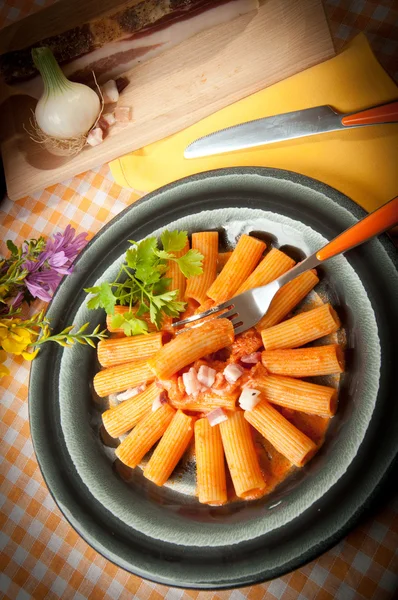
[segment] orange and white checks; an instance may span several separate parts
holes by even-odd
[[[125,600],[134,598],[140,600],[185,600],[196,598],[203,600],[229,599],[234,600],[355,600],[365,598],[375,600],[392,600],[398,590],[398,502],[391,501],[323,556],[295,572],[265,584],[226,592],[201,592],[168,588],[142,580],[113,565],[88,546],[68,524],[54,503],[44,483],[35,458],[29,432],[27,399],[29,367],[23,359],[15,358],[6,362],[12,373],[0,383],[0,552],[0,597],[9,600],[51,600],[60,598],[64,600]],[[107,222],[139,196],[114,184],[107,165],[15,202],[5,199],[0,204],[0,254],[6,253],[5,240],[11,239],[17,244],[30,237],[47,236],[71,224],[79,232],[88,231],[92,236]],[[378,19],[384,32],[384,15],[393,20],[393,0],[383,2],[328,0],[327,7],[330,13],[332,26],[343,40],[352,21],[362,28],[365,20],[351,16],[362,14],[373,22]],[[0,4],[0,27],[53,2],[49,0],[7,0]],[[384,7],[384,12],[375,12],[375,5]],[[393,23],[386,21],[390,32]]]

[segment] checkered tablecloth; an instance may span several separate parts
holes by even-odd
[[[275,599],[292,600],[346,600],[366,598],[374,600],[391,600],[398,591],[398,502],[391,500],[348,535],[346,539],[318,559],[292,573],[268,583],[229,592],[210,592],[184,591],[153,584],[131,575],[107,561],[87,545],[69,525],[55,505],[41,477],[34,454],[29,432],[27,396],[29,368],[26,362],[18,358],[7,362],[12,374],[1,381],[0,388],[0,506],[0,551],[0,597],[11,600],[46,599],[104,599],[175,600],[191,598],[245,600]],[[106,165],[16,202],[0,199],[0,255],[6,252],[4,241],[9,238],[18,244],[26,238],[51,234],[71,223],[79,232],[88,231],[92,236],[107,222],[139,197],[114,183]],[[369,0],[327,0],[326,7],[337,48],[360,30],[367,32],[378,57],[387,70],[398,79],[398,13],[396,0],[373,2]],[[50,4],[54,0],[0,0],[0,27]]]

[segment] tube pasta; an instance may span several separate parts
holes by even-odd
[[[243,234],[240,238],[229,260],[207,292],[207,296],[214,300],[217,304],[226,300],[234,296],[236,291],[248,277],[256,266],[260,258],[266,247],[265,243],[253,237]]]
[[[171,279],[169,290],[178,290],[177,300],[182,301],[184,297],[186,286],[186,278],[182,272],[181,272],[177,263],[173,261],[169,261],[168,268],[166,272],[166,277]],[[189,248],[189,243],[180,251],[173,252],[174,256],[179,258],[188,252]]]
[[[194,428],[197,477],[197,493],[199,498],[199,502],[212,505],[221,505],[226,503],[227,496],[225,466],[223,446],[220,432],[218,424],[212,427],[207,418],[203,418],[196,421]]]
[[[276,248],[272,248],[270,251],[238,289],[234,295],[238,295],[248,290],[265,285],[276,279],[294,266],[295,261],[287,255]]]
[[[98,354],[98,359],[102,367],[108,367],[139,359],[148,358],[154,354],[158,350],[162,347],[162,332],[157,332],[152,334],[102,340],[98,344],[97,348]]]
[[[181,400],[171,399],[170,404],[175,408],[181,409],[194,412],[206,412],[217,408],[221,408],[230,411],[236,411],[236,401],[239,395],[239,391],[231,392],[227,394],[218,395],[210,390],[205,392],[200,393],[197,398],[189,396]]]
[[[185,331],[163,347],[154,355],[148,360],[148,364],[156,376],[160,379],[166,379],[187,365],[201,358],[206,355],[217,351],[231,344],[234,340],[233,324],[228,319],[217,319],[204,323],[202,326]]]
[[[255,328],[259,331],[276,325],[292,311],[307,295],[315,286],[320,280],[317,276],[315,270],[311,270],[304,273],[282,287],[275,295],[267,312],[257,324]]]
[[[254,378],[250,386],[262,392],[263,396],[268,402],[306,413],[324,416],[331,416],[335,413],[337,402],[337,390],[331,387],[315,384],[284,376],[269,375]]]
[[[154,383],[153,383],[143,391],[130,399],[124,401],[113,408],[108,409],[102,414],[102,418],[104,426],[109,435],[116,438],[130,430],[143,418],[151,412],[153,402],[160,392]]]
[[[156,412],[151,412],[141,421],[137,425],[116,449],[115,454],[123,463],[132,468],[136,467],[145,455],[162,436],[166,430],[175,413],[174,409],[168,404],[164,404]]]
[[[93,384],[96,392],[100,397],[104,397],[112,393],[116,393],[149,381],[153,381],[155,377],[146,359],[142,359],[110,367],[100,371],[95,375]]]
[[[253,410],[244,412],[244,418],[256,429],[282,454],[291,462],[298,467],[302,467],[312,456],[315,452],[317,447],[313,441],[293,425],[265,400],[262,400]]]
[[[162,486],[169,478],[186,449],[193,435],[195,418],[185,415],[180,409],[174,416],[158,445],[152,455],[144,470],[144,476],[159,486]]]
[[[218,254],[217,265],[217,273],[220,273],[224,267],[231,256],[232,255],[232,251],[228,252],[222,252]]]
[[[125,337],[122,328],[112,327],[112,316],[107,316],[107,327],[114,336],[98,343],[98,359],[104,369],[94,376],[94,388],[99,396],[113,398],[114,404],[102,414],[102,434],[116,438],[128,433],[115,451],[123,469],[136,467],[153,446],[158,443],[144,469],[144,476],[158,486],[165,484],[194,437],[195,445],[198,501],[213,506],[221,506],[228,501],[226,461],[237,497],[247,500],[258,498],[284,478],[292,465],[301,467],[311,458],[323,441],[329,418],[334,415],[337,405],[337,389],[308,382],[300,378],[341,373],[344,369],[344,353],[339,343],[312,347],[299,347],[336,331],[340,326],[339,318],[330,304],[324,304],[283,321],[319,281],[316,270],[304,273],[281,288],[274,297],[267,312],[256,326],[235,337],[232,322],[221,315],[204,318],[199,327],[188,327],[175,337],[171,317],[164,318],[160,332],[150,320],[148,312],[139,317],[149,325],[147,335]],[[203,254],[203,274],[186,279],[175,262],[170,260],[166,276],[172,279],[170,290],[178,289],[178,300],[187,299],[187,306],[180,319],[196,314],[255,287],[266,285],[294,266],[294,260],[275,247],[261,260],[266,243],[243,233],[233,252],[218,253],[218,232],[192,233],[192,248]],[[265,476],[260,465],[254,440],[258,431],[264,438],[264,467],[270,476]],[[204,365],[216,372],[201,371],[197,382],[193,372],[186,378],[185,367],[197,370]],[[115,306],[115,314],[137,313],[137,307]],[[129,389],[146,382],[146,389],[132,397]],[[253,409],[244,411],[236,402],[246,387],[250,388],[242,398],[242,405]],[[235,383],[228,382],[232,371],[242,376]],[[189,243],[176,255],[183,256],[189,249]],[[219,410],[208,418],[204,415],[222,408],[228,418]],[[235,364],[235,368],[225,372],[225,366]],[[125,396],[117,394],[127,389]],[[129,398],[118,404],[123,397]]]
[[[216,278],[217,274],[218,244],[218,232],[201,232],[192,234],[192,249],[196,249],[204,256],[203,265],[203,270],[202,274],[188,278],[185,293],[185,298],[192,298],[200,304],[204,303],[207,299],[206,292]]]
[[[329,334],[338,330],[340,326],[340,321],[336,313],[330,304],[323,304],[323,305],[300,314],[268,329],[262,330],[261,334],[264,347],[267,350],[283,348],[293,348],[304,345],[312,341]]]
[[[340,373],[344,371],[344,355],[341,346],[337,344],[330,344],[330,345],[293,349],[288,349],[266,350],[262,352],[262,363],[271,374],[293,377],[308,377]]]
[[[243,411],[237,411],[228,415],[228,419],[219,424],[226,459],[237,496],[241,498],[249,498],[258,496],[264,490],[266,483],[260,469],[249,425],[245,419]]]

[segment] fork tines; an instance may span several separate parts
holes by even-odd
[[[215,314],[227,310],[225,309],[231,309],[219,315],[216,315],[215,318],[228,318],[236,314],[236,311],[233,304],[231,301],[227,301],[215,307],[213,307],[203,312],[179,321],[172,324],[172,327],[179,327],[189,323],[192,323],[196,321]]]

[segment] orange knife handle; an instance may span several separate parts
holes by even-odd
[[[398,196],[393,199],[378,209],[338,236],[317,252],[316,256],[320,261],[324,261],[350,249],[394,226],[398,223]]]
[[[359,112],[343,116],[341,123],[345,126],[369,125],[398,122],[398,101],[395,101]]]

